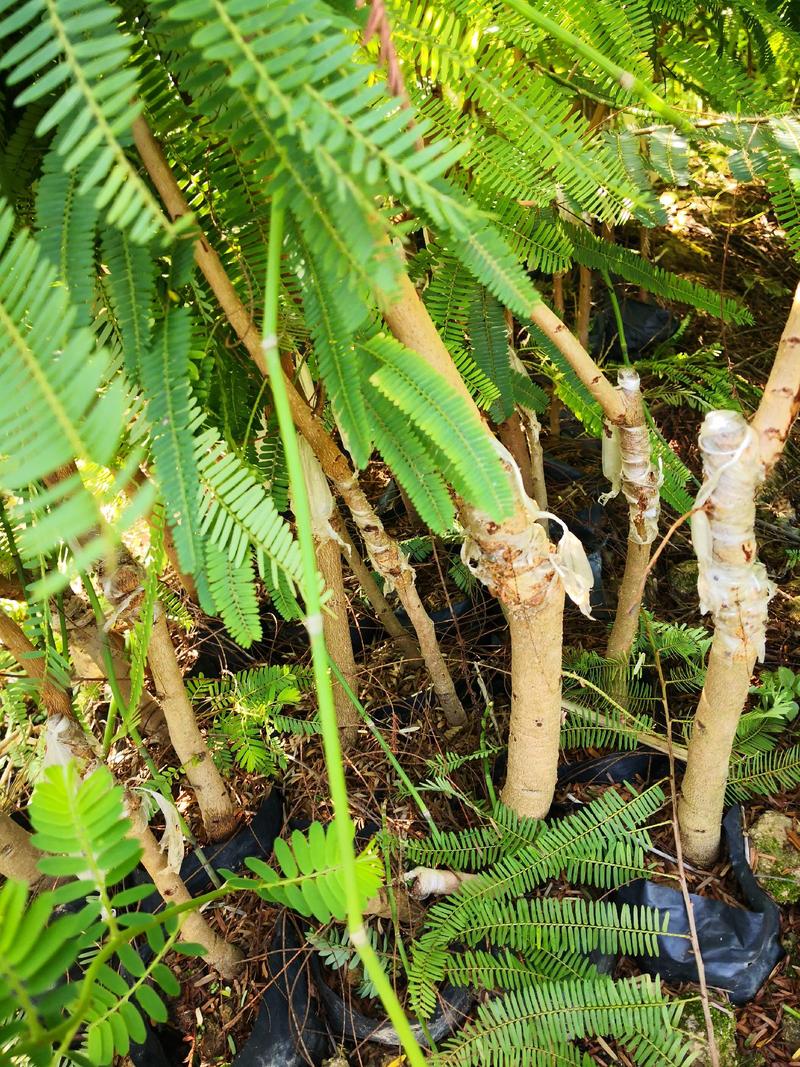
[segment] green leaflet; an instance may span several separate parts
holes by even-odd
[[[357,469],[365,467],[373,450],[373,436],[363,393],[363,371],[352,338],[367,316],[368,308],[354,295],[343,300],[335,294],[335,281],[320,268],[307,246],[302,244],[304,253],[299,272],[304,308],[311,331],[319,367],[343,441]]]
[[[231,636],[244,648],[248,648],[262,637],[258,600],[255,589],[255,575],[251,553],[247,554],[241,563],[234,563],[229,556],[210,541],[206,546],[206,571],[212,599],[215,608],[222,618]]]
[[[94,251],[95,229],[99,211],[91,196],[79,192],[82,180],[91,165],[92,157],[81,163],[74,171],[66,173],[62,170],[57,138],[44,159],[42,176],[39,180],[36,199],[37,217],[37,239],[43,253],[55,267],[62,283],[66,288],[71,302],[77,309],[76,319],[82,326],[89,323],[89,313],[95,290],[95,272]]]
[[[442,466],[457,492],[499,521],[510,513],[513,507],[511,487],[502,470],[498,456],[481,424],[464,399],[419,356],[389,337],[379,335],[363,343],[364,348],[381,366],[370,378],[370,383],[407,416],[420,432],[428,438],[441,458]]]
[[[677,1029],[682,1005],[670,1001],[657,980],[646,976],[615,981],[604,975],[583,979],[530,985],[487,1001],[478,1008],[476,1019],[457,1035],[447,1041],[433,1061],[436,1067],[475,1067],[519,1062],[518,1057],[523,1054],[526,1067],[590,1067],[592,1060],[567,1041],[595,1035],[615,1038],[627,1047],[640,1067],[684,1067],[696,1058]]]
[[[142,365],[151,345],[151,328],[150,321],[155,294],[155,266],[151,248],[133,243],[124,232],[114,227],[104,227],[101,246],[103,259],[109,270],[106,284],[110,290],[113,317],[119,331],[126,368],[133,381],[138,381]]]
[[[793,789],[800,783],[800,744],[787,749],[768,752],[760,752],[746,758],[736,758],[732,761],[729,773],[726,797],[729,802],[741,802],[755,795],[773,795]]]
[[[716,317],[742,325],[752,323],[752,317],[749,311],[733,298],[726,298],[721,301],[719,293],[651,264],[636,252],[599,238],[584,226],[568,226],[567,230],[573,243],[576,261],[591,269],[619,275],[627,281],[643,287],[653,294],[662,298],[687,304]]]
[[[490,409],[492,419],[497,423],[505,421],[513,412],[515,400],[512,387],[512,372],[509,354],[509,337],[503,309],[496,299],[481,286],[475,293],[469,309],[469,330],[473,357],[480,368],[498,389],[500,396]]]
[[[155,468],[182,570],[190,574],[200,569],[203,553],[199,516],[200,482],[192,430],[192,412],[188,373],[192,330],[191,316],[188,309],[167,307],[165,319],[157,326],[152,345],[143,358],[140,370],[143,389],[148,399],[148,417],[151,427],[151,445],[155,461]]]
[[[9,86],[29,81],[15,101],[18,106],[41,100],[57,89],[55,99],[36,128],[40,137],[57,127],[61,131],[57,150],[63,161],[63,171],[70,172],[92,157],[92,164],[79,185],[80,194],[94,192],[96,207],[105,209],[108,222],[128,228],[133,241],[147,242],[158,230],[171,235],[176,231],[164,215],[154,194],[129,160],[125,149],[129,130],[139,111],[136,68],[130,63],[130,39],[118,30],[118,8],[105,0],[90,0],[89,4],[73,0],[32,0],[8,14],[14,0],[0,0],[0,39],[13,39],[0,58],[0,70],[6,70]]]
[[[251,545],[279,568],[292,583],[301,580],[302,570],[298,549],[288,525],[278,512],[271,498],[249,468],[235,455],[229,451],[215,429],[201,427],[194,444],[203,492],[201,502],[202,534],[220,549],[226,551],[235,565],[241,565]],[[194,425],[201,425],[204,418],[202,414],[197,421]]]
[[[264,899],[287,905],[305,916],[312,916],[321,924],[333,918],[343,920],[346,915],[345,895],[340,864],[340,851],[337,830],[333,825],[325,827],[315,821],[306,833],[295,830],[288,841],[278,837],[275,842],[274,853],[281,875],[258,858],[245,859],[246,866],[257,875],[256,881],[224,872],[231,886],[254,890]],[[384,870],[380,856],[371,845],[356,857],[355,872],[358,892],[362,905],[374,895],[383,881]],[[288,881],[283,885],[276,885],[282,878]]]
[[[108,352],[97,348],[90,329],[73,327],[76,314],[63,287],[57,288],[54,268],[42,257],[35,241],[23,229],[12,242],[13,214],[0,203],[0,454],[0,486],[26,498],[29,485],[74,461],[87,461],[103,467],[112,462],[127,415],[129,399],[125,384],[115,375]],[[51,555],[60,544],[88,537],[88,542],[73,556],[75,568],[85,568],[117,544],[122,532],[148,508],[153,498],[150,486],[138,492],[112,529],[100,508],[105,501],[87,489],[78,472],[52,488],[23,503],[22,513],[37,514],[41,520],[25,529],[21,546],[30,558]],[[71,575],[54,570],[35,590],[42,597],[67,584]],[[119,475],[124,485],[130,477],[130,470]],[[134,454],[128,464],[133,468],[138,460]],[[112,496],[122,488],[118,484],[110,490]]]
[[[451,529],[455,520],[455,509],[443,477],[432,463],[425,441],[413,426],[409,426],[406,414],[377,391],[372,391],[369,397],[369,420],[375,431],[380,453],[406,490],[421,518],[434,532],[444,533]]]
[[[611,790],[573,814],[544,826],[529,842],[501,857],[475,879],[464,884],[458,892],[437,902],[429,910],[425,930],[415,946],[409,980],[410,993],[414,1009],[428,1016],[436,1005],[436,984],[443,979],[447,963],[448,945],[459,942],[466,931],[502,912],[504,902],[521,896],[562,870],[566,864],[580,859],[607,855],[610,844],[624,836],[634,845],[645,846],[649,840],[645,831],[640,828],[663,803],[663,792],[657,787],[653,787],[625,802],[616,791]],[[579,868],[589,877],[597,876],[603,885],[607,876],[592,865]]]
[[[256,3],[238,5],[233,16],[219,0],[196,0],[170,8],[171,19],[202,21],[190,41],[210,59],[224,64],[252,120],[278,151],[287,175],[294,169],[294,180],[288,188],[282,175],[276,176],[296,217],[304,224],[314,198],[313,185],[320,182],[327,193],[335,189],[341,213],[346,204],[357,223],[352,230],[341,228],[346,244],[367,227],[376,239],[389,228],[377,211],[369,190],[389,188],[443,232],[451,235],[469,269],[503,302],[519,312],[535,303],[535,291],[514,257],[488,220],[444,175],[463,154],[467,145],[431,138],[423,150],[417,147],[418,138],[429,132],[430,123],[422,117],[409,129],[409,115],[372,75],[372,68],[357,58],[346,32],[332,24],[331,9],[313,0],[302,0],[270,11]],[[399,263],[379,245],[370,257],[379,270],[365,276],[368,284],[391,295]],[[269,133],[259,113],[260,108],[279,133]],[[297,146],[304,152],[304,161],[297,163]],[[258,30],[260,45],[255,47],[251,38]],[[294,201],[300,194],[304,210]]]

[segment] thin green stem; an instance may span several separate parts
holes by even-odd
[[[56,602],[59,619],[59,626],[61,642],[61,654],[65,661],[69,661],[70,655],[68,629],[66,615],[64,607],[64,599],[63,590],[56,594]]]
[[[115,731],[118,715],[118,707],[112,691],[111,701],[109,701],[102,743],[102,752],[105,760],[108,756],[112,745],[115,739]]]
[[[322,609],[308,496],[278,349],[278,302],[281,274],[281,255],[286,209],[277,196],[273,201],[270,227],[265,294],[263,350],[286,460],[304,576],[305,626],[309,633],[324,752],[334,813],[334,826],[339,842],[347,904],[348,927],[351,939],[399,1036],[412,1067],[423,1067],[425,1059],[412,1031],[410,1024],[366,935],[357,887],[355,854],[353,845],[354,829],[350,814],[327,650],[324,642]]]
[[[377,741],[407,792],[415,802],[422,816],[433,833],[438,832],[430,811],[419,792],[397,759],[376,725],[363,705],[350,687],[336,664],[331,659],[330,664],[331,670],[353,705],[359,713],[364,723]]]
[[[617,329],[619,341],[623,362],[626,366],[631,366],[619,301],[608,271],[603,270],[602,274],[605,284],[608,290],[609,298],[612,308]]]
[[[605,56],[594,47],[524,0],[504,0],[506,5],[594,65],[612,77],[623,89],[636,95],[654,112],[683,132],[692,136],[695,132],[695,127],[682,113],[661,99],[646,83]]]

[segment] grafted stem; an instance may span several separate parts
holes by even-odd
[[[617,610],[608,643],[607,656],[627,665],[637,631],[643,588],[649,562],[651,547],[657,536],[660,509],[659,474],[651,460],[651,447],[638,374],[630,368],[620,370],[618,391],[623,401],[625,413],[623,425],[605,428],[613,443],[618,442],[619,470],[619,486],[612,483],[612,493],[620,488],[628,503],[629,527],[625,569],[618,596]]]
[[[372,606],[380,622],[406,659],[418,662],[421,658],[419,647],[412,636],[405,630],[375,581],[369,569],[364,562],[348,531],[340,513],[336,511],[332,517],[331,524],[344,546],[342,550],[343,558],[357,579],[362,590]]]
[[[458,499],[459,516],[465,532],[464,558],[477,578],[504,604],[510,622],[512,651],[512,724],[509,737],[509,765],[504,797],[520,814],[544,814],[549,809],[555,784],[561,711],[561,661],[564,590],[551,558],[552,548],[522,483],[520,471],[512,455],[492,437],[513,492],[516,507],[511,517],[499,523],[475,506]],[[417,352],[465,398],[479,421],[479,413],[425,307],[408,278],[402,278],[398,298],[384,309],[384,317],[394,336]],[[529,760],[534,748],[538,755],[533,764]],[[534,737],[542,744],[531,744]]]
[[[755,661],[764,655],[768,606],[773,589],[763,564],[758,561],[755,534],[755,494],[765,477],[779,459],[800,405],[800,290],[798,286],[762,400],[750,426],[738,412],[716,411],[707,413],[700,436],[705,479],[698,496],[693,522],[693,539],[699,563],[698,586],[702,611],[710,611],[715,629],[704,686],[695,717],[678,807],[681,836],[686,854],[699,865],[712,862],[718,853],[727,776],[735,733],[747,697]]]

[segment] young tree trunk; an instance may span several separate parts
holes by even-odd
[[[162,605],[156,601],[147,658],[159,702],[163,712],[171,743],[195,794],[205,829],[210,840],[220,840],[230,835],[236,825],[236,812],[230,795],[213,761],[187,694]],[[106,598],[119,618],[132,614],[141,602],[144,577],[140,564],[123,549],[119,553],[113,568],[106,572],[99,571]]]
[[[38,861],[43,854],[31,844],[31,834],[4,812],[0,812],[0,875],[6,878],[27,882],[33,891],[38,888],[44,877],[38,869]]]
[[[405,630],[372,576],[371,572],[364,562],[346,527],[341,515],[337,509],[331,520],[331,524],[344,547],[341,549],[344,560],[357,579],[362,591],[369,601],[377,616],[387,633],[406,659],[413,662],[421,662],[420,650],[413,637]]]
[[[236,824],[236,814],[231,798],[200,731],[194,711],[186,691],[163,610],[158,603],[148,651],[148,662],[166,721],[172,745],[195,794],[209,840],[215,841],[223,839],[232,833]]]
[[[605,499],[621,490],[629,505],[629,530],[625,569],[618,597],[617,610],[608,643],[607,656],[626,668],[637,631],[643,588],[650,556],[650,547],[657,537],[660,508],[659,475],[651,460],[651,447],[638,374],[629,367],[619,371],[618,388],[624,404],[625,416],[623,424],[617,427],[605,426],[613,446],[618,442],[618,471],[612,471],[612,489]]]
[[[780,456],[800,405],[800,292],[798,288],[761,403],[749,426],[739,412],[717,411],[707,413],[700,435],[705,480],[697,499],[692,532],[699,565],[698,583],[701,611],[710,611],[714,624],[714,635],[706,676],[688,748],[686,772],[682,781],[678,809],[681,838],[688,858],[700,865],[712,863],[718,854],[722,813],[733,741],[740,716],[745,705],[756,660],[764,656],[768,603],[774,591],[763,564],[758,561],[755,534],[755,493]]]
[[[326,646],[332,661],[340,671],[353,693],[358,694],[357,674],[348,619],[348,605],[344,587],[340,546],[331,538],[316,541],[317,566],[331,595],[324,606],[323,625]],[[355,742],[360,718],[347,693],[335,677],[332,682],[337,719],[343,746],[349,746]]]
[[[464,722],[466,717],[436,637],[433,624],[426,612],[415,587],[415,575],[396,541],[389,537],[363,491],[348,459],[296,389],[289,376],[284,375],[294,423],[316,455],[326,475],[344,500],[361,532],[370,560],[383,578],[387,589],[395,590],[418,638],[420,651],[430,675],[435,693],[449,723],[456,725]],[[232,285],[217,254],[204,237],[194,243],[194,259],[211,287],[231,326],[264,376],[267,372],[259,330]],[[189,214],[189,208],[158,143],[141,117],[133,122],[133,133],[138,152],[163,201],[172,219]]]
[[[561,702],[561,673],[564,588],[557,576],[553,574],[543,602],[538,608],[528,606],[508,609],[512,654],[511,674],[512,709],[509,731],[507,777],[502,793],[502,802],[519,814],[533,818],[543,818],[549,810],[555,789],[562,715]]]
[[[458,501],[460,519],[466,536],[461,556],[473,572],[504,605],[511,627],[512,653],[512,724],[509,740],[508,776],[502,797],[521,815],[542,818],[550,808],[555,781],[561,713],[561,661],[564,588],[554,562],[556,552],[538,520],[539,512],[525,492],[519,470],[511,454],[492,438],[513,488],[516,504],[512,517],[499,524],[473,505]],[[409,279],[401,280],[401,299],[383,311],[392,334],[419,354],[473,405],[470,396],[436,329]],[[530,759],[534,737],[542,743],[536,760]]]
[[[576,331],[577,339],[584,349],[588,349],[593,281],[592,271],[582,265],[579,269],[579,283],[578,302],[576,322]]]
[[[128,806],[132,827],[131,835],[141,845],[143,852],[141,862],[166,905],[186,903],[192,898],[180,876],[170,869],[165,856],[137,806],[129,799]],[[239,948],[231,944],[214,931],[199,911],[189,911],[182,918],[180,936],[182,940],[199,944],[205,948],[204,960],[225,978],[232,979],[241,971],[243,954]]]

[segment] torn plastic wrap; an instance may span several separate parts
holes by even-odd
[[[660,511],[660,488],[663,478],[662,473],[654,467],[651,461],[652,450],[649,431],[644,418],[639,375],[634,369],[626,367],[619,370],[617,391],[622,395],[628,415],[632,415],[635,425],[611,426],[606,422],[602,442],[602,466],[604,475],[611,483],[611,489],[598,499],[603,504],[623,492],[629,507],[629,540],[636,544],[646,545],[654,542],[658,534],[658,523]]]
[[[698,590],[701,613],[711,613],[715,629],[715,644],[719,641],[729,657],[740,654],[743,648],[752,648],[760,661],[764,658],[768,605],[776,589],[758,558],[755,534],[755,495],[765,476],[758,436],[739,411],[715,410],[706,414],[699,436],[699,444],[703,459],[704,480],[696,500],[692,523],[692,539],[698,562]]]
[[[750,909],[734,907],[718,900],[690,894],[707,985],[726,991],[734,1004],[744,1004],[752,1000],[784,953],[780,940],[781,917],[779,907],[759,885],[746,859],[740,807],[736,806],[729,810],[722,823],[733,871]],[[688,923],[682,892],[646,880],[638,880],[617,891],[616,898],[620,903],[656,908],[669,914],[668,933],[689,935]],[[658,936],[659,956],[636,958],[636,962],[643,969],[668,981],[698,981],[698,973],[691,943],[687,937]]]
[[[518,512],[524,520],[513,519],[500,526],[474,505],[463,506],[464,539],[461,551],[461,560],[477,579],[511,611],[516,607],[535,609],[543,604],[554,588],[554,572],[558,575],[568,596],[586,616],[591,617],[590,593],[594,580],[594,575],[580,540],[570,533],[565,523],[552,513],[540,509],[526,494],[519,468],[510,453],[499,441],[492,439],[491,443],[514,484]],[[547,518],[561,527],[563,534],[554,552],[547,533],[537,520]]]

